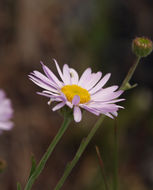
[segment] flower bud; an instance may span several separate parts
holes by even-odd
[[[145,57],[149,55],[152,51],[153,49],[153,44],[151,40],[145,37],[138,37],[134,39],[132,43],[132,49],[135,54],[139,57]]]

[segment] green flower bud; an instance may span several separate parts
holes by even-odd
[[[152,51],[153,49],[153,44],[151,40],[145,37],[138,37],[134,39],[132,43],[132,49],[135,54],[139,57],[145,57],[149,55]]]

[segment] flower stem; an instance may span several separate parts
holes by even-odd
[[[71,117],[64,117],[64,120],[62,125],[57,134],[52,141],[47,150],[43,156],[35,170],[30,177],[26,185],[24,190],[30,190],[33,184],[42,171],[47,161],[54,149],[57,144],[61,138],[68,127],[70,123],[71,119]]]
[[[69,164],[67,164],[66,168],[62,176],[58,182],[55,188],[53,189],[55,190],[59,190],[62,186],[69,175],[76,164],[86,148],[92,138],[98,129],[101,125],[105,117],[104,115],[101,115],[99,119],[98,119],[96,123],[91,130],[87,137],[83,139],[80,145],[78,150],[77,150],[76,154],[73,159]],[[120,89],[124,90],[126,86],[126,85],[130,80],[134,73],[136,68],[137,67],[140,60],[140,57],[138,57],[136,61],[132,66],[126,76],[120,88]]]
[[[115,119],[114,134],[114,190],[118,190],[118,131],[117,122]]]
[[[121,85],[120,90],[126,90],[126,88],[127,82],[128,84],[133,75],[136,69],[141,58],[142,57],[137,57],[136,61],[135,62],[131,67],[126,76]]]
[[[106,116],[102,115],[91,130],[87,137],[83,139],[79,147],[78,151],[77,151],[75,156],[71,162],[67,164],[65,171],[63,175],[54,189],[55,190],[59,190],[62,186],[64,183],[66,179],[69,175],[71,171],[78,161],[85,149],[92,138],[96,132],[97,130],[100,126],[105,117]]]

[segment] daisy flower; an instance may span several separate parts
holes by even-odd
[[[1,134],[2,130],[10,130],[13,126],[13,122],[9,120],[11,119],[13,115],[13,111],[10,99],[6,98],[6,95],[4,91],[0,89],[0,132]]]
[[[54,60],[60,79],[58,79],[52,71],[45,65],[41,62],[42,67],[45,75],[37,71],[33,71],[29,76],[30,80],[40,87],[44,89],[42,92],[38,92],[38,94],[50,98],[49,104],[54,101],[59,103],[51,110],[55,111],[61,108],[66,105],[73,110],[73,114],[75,122],[80,122],[82,118],[82,109],[84,109],[98,116],[98,115],[103,114],[111,118],[117,116],[117,112],[119,108],[124,108],[114,103],[124,100],[125,99],[116,99],[124,92],[121,90],[115,91],[119,88],[116,85],[105,88],[103,88],[106,83],[109,79],[111,75],[110,73],[106,74],[102,79],[102,72],[92,73],[91,68],[87,68],[83,73],[79,79],[78,72],[72,68],[70,68],[66,63],[63,67],[63,71],[62,72],[56,60]]]

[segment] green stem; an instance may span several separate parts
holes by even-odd
[[[71,117],[65,117],[62,125],[57,134],[52,141],[44,155],[40,161],[38,165],[33,173],[29,179],[26,185],[24,190],[30,190],[33,184],[37,178],[40,174],[44,167],[47,161],[54,149],[57,144],[61,138],[68,127],[70,123],[71,119]]]
[[[65,171],[63,175],[54,189],[55,190],[59,190],[62,186],[64,183],[66,179],[69,175],[71,171],[78,161],[85,149],[92,138],[96,132],[97,130],[100,126],[105,117],[106,116],[102,115],[91,130],[87,137],[83,139],[77,152],[76,153],[75,157],[73,159],[66,167]]]
[[[105,117],[103,114],[97,121],[96,123],[91,130],[87,137],[83,139],[80,145],[78,150],[77,151],[75,156],[72,161],[68,164],[62,176],[58,182],[58,183],[54,189],[55,190],[59,190],[62,186],[69,175],[76,164],[86,148],[92,138],[98,129],[101,125]],[[132,76],[133,75],[135,70],[138,65],[140,58],[139,56],[136,61],[132,66],[126,76],[120,88],[121,89],[123,90],[126,86],[126,85],[130,80]]]
[[[115,119],[114,134],[114,190],[118,190],[118,134],[117,123]]]
[[[130,69],[126,76],[121,85],[120,90],[126,90],[126,86],[128,82],[129,82],[133,75],[136,69],[141,58],[142,57],[137,57],[136,61],[135,62]]]

